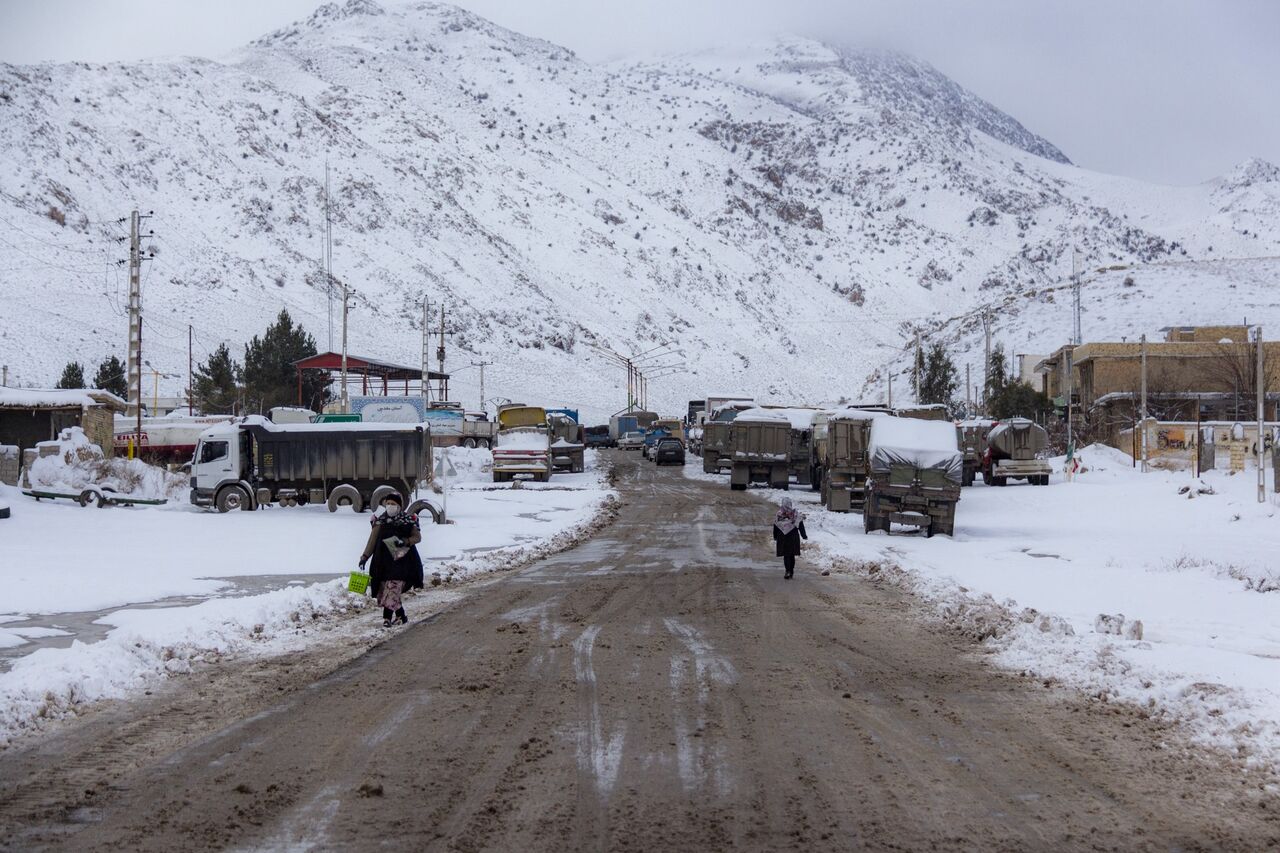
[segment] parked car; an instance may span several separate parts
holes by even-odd
[[[626,433],[618,440],[617,445],[620,449],[627,450],[641,450],[644,446],[644,433],[635,431]]]
[[[673,438],[659,440],[654,451],[654,460],[656,465],[670,464],[685,465],[685,448],[680,440]]]

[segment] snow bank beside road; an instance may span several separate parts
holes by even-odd
[[[1102,701],[1122,701],[1190,724],[1197,738],[1280,769],[1280,592],[1273,592],[1280,507],[1273,492],[1263,504],[1256,503],[1254,476],[1209,472],[1198,481],[1184,473],[1135,471],[1128,456],[1097,446],[1082,452],[1089,471],[1068,485],[1056,474],[1050,487],[976,485],[963,491],[954,538],[862,533],[861,515],[825,513],[809,493],[799,494],[812,542],[822,548],[817,558],[907,585],[931,600],[940,619],[991,646],[997,663],[1045,681],[1069,684]],[[1101,613],[1143,622],[1142,640],[1095,632],[1094,622]]]
[[[71,503],[41,503],[19,496],[0,545],[0,582],[7,591],[0,618],[0,646],[25,644],[43,631],[67,634],[59,629],[18,625],[37,613],[71,615],[68,611],[106,609],[180,595],[213,595],[235,590],[225,576],[332,573],[338,579],[253,595],[216,598],[191,606],[118,609],[97,618],[96,624],[113,626],[103,641],[32,651],[0,674],[0,745],[55,718],[74,714],[96,701],[127,696],[171,674],[188,672],[192,665],[237,655],[276,653],[322,639],[336,618],[372,607],[370,600],[345,592],[346,575],[354,566],[369,529],[369,515],[312,508],[276,509],[223,515],[186,508],[82,509]],[[488,451],[450,452],[455,473],[446,484],[450,525],[424,525],[423,555],[429,582],[433,573],[444,583],[522,564],[574,544],[610,516],[615,499],[594,454],[588,454],[586,473],[557,476],[539,488],[494,487],[487,479]],[[371,614],[369,630],[383,631]],[[50,556],[49,542],[57,542],[56,556]]]

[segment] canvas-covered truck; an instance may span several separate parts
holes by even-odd
[[[889,533],[893,523],[916,527],[928,537],[938,534],[953,535],[956,506],[960,498],[963,461],[957,442],[955,426],[948,422],[883,416],[872,419],[869,435],[869,462],[863,515],[865,533],[880,530]]]
[[[863,509],[866,481],[869,471],[869,449],[871,424],[876,418],[889,416],[885,413],[853,409],[839,409],[826,416],[824,436],[815,442],[816,454],[815,465],[823,507],[834,512],[848,512]]]
[[[549,481],[552,475],[551,438],[545,407],[512,404],[499,407],[497,414],[498,430],[492,452],[493,460],[493,482],[508,482],[520,475],[526,475],[543,482]]]
[[[547,415],[551,438],[552,469],[580,473],[585,470],[585,443],[583,437],[583,430],[577,419],[578,415],[577,410],[549,409]]]
[[[741,412],[755,408],[754,403],[748,400],[723,401],[713,409],[708,409],[708,419],[703,423],[702,443],[703,473],[717,473],[726,468],[732,468],[731,443],[731,424]]]
[[[766,483],[770,488],[789,489],[789,478],[791,438],[791,425],[786,417],[771,410],[756,408],[740,412],[730,426],[730,442],[732,458],[730,485],[733,490],[745,490],[751,482]]]
[[[963,456],[964,464],[962,486],[968,487],[974,484],[977,472],[981,469],[983,457],[986,450],[987,434],[996,422],[982,419],[962,420],[956,426],[958,443]]]
[[[981,467],[984,483],[1003,487],[1012,479],[1022,479],[1033,485],[1048,485],[1052,469],[1050,463],[1042,457],[1048,442],[1047,430],[1027,418],[1014,418],[994,424],[987,434],[985,451],[982,458]]]
[[[392,490],[408,501],[421,480],[430,479],[432,452],[429,428],[421,424],[332,423],[279,425],[256,416],[206,429],[200,437],[191,466],[191,502],[198,506],[213,506],[221,512],[256,509],[274,503],[286,506],[326,503],[331,512],[345,505],[358,512],[376,505]]]

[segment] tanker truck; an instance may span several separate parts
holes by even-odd
[[[985,451],[982,458],[982,471],[984,483],[1004,487],[1010,479],[1023,479],[1032,485],[1048,485],[1052,469],[1048,461],[1040,457],[1048,444],[1048,435],[1044,428],[1026,418],[1015,418],[995,424],[987,434]]]
[[[430,429],[420,424],[327,423],[279,425],[255,415],[237,422],[220,424],[202,432],[191,465],[191,504],[214,507],[219,511],[250,510],[275,503],[284,506],[326,503],[331,512],[345,505],[357,512],[378,505],[386,494],[393,491],[408,501],[420,480],[429,480],[432,457]]]
[[[947,422],[887,416],[872,419],[869,434],[869,459],[863,515],[865,533],[880,530],[889,533],[893,523],[916,527],[928,537],[938,534],[953,535],[956,506],[960,498],[963,464],[954,425]]]

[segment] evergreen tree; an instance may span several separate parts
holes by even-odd
[[[59,389],[80,389],[85,388],[84,367],[78,362],[73,361],[67,363],[56,386]]]
[[[923,348],[917,346],[914,356],[914,365],[911,376],[911,386],[914,397],[917,402],[924,402],[922,395],[924,381],[926,370],[926,363]]]
[[[1009,382],[1007,371],[1007,364],[1004,349],[1002,344],[997,343],[992,349],[988,367],[989,377],[986,392],[989,401],[996,398]]]
[[[1042,421],[1055,410],[1049,398],[1042,392],[1038,391],[1026,383],[1016,381],[1007,383],[989,402],[989,415],[998,420],[1004,420],[1015,417],[1021,417]]]
[[[127,375],[125,365],[113,354],[101,362],[97,369],[92,385],[95,389],[105,390],[127,400],[128,390]]]
[[[951,407],[958,382],[955,365],[941,343],[934,343],[930,347],[922,374],[920,397],[921,402],[927,404],[944,404]]]
[[[193,404],[204,414],[234,414],[236,404],[240,398],[241,390],[238,383],[242,372],[240,366],[234,361],[225,342],[216,349],[204,363],[196,368],[193,377]]]
[[[250,407],[259,412],[264,412],[275,406],[298,405],[297,377],[294,362],[315,355],[317,351],[313,337],[300,326],[294,324],[286,309],[281,311],[276,320],[261,337],[255,336],[245,347],[243,374],[246,397]],[[328,374],[323,371],[306,371],[302,381],[302,404],[318,411],[330,399]]]

